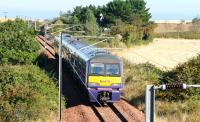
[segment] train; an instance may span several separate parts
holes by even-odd
[[[115,102],[120,100],[120,98],[124,84],[122,77],[123,77],[123,61],[119,58],[106,50],[95,47],[97,46],[90,45],[84,41],[77,38],[73,38],[68,34],[62,34],[62,59],[66,61],[71,67],[81,83],[85,86],[88,92],[89,101],[92,102]],[[60,38],[58,35],[56,38],[55,36],[54,47],[55,51],[58,55]]]

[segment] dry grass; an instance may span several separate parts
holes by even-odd
[[[8,17],[5,21],[5,17],[0,17],[0,22],[4,22],[8,20],[9,20],[13,21],[14,19],[15,18],[10,18],[8,19]]]
[[[148,62],[163,70],[170,70],[174,68],[179,64],[181,64],[196,56],[200,53],[200,40],[179,39],[169,39],[155,38],[152,44],[146,45],[133,47],[128,49],[124,49],[119,51],[114,51],[113,53],[131,62],[132,63],[137,64],[144,63]]]
[[[159,81],[159,77],[161,77],[163,72],[150,65],[137,65],[131,64],[126,61],[125,60],[124,73],[125,74],[124,79],[126,84],[123,93],[124,98],[130,102],[131,104],[135,106],[140,110],[144,112],[145,106],[145,85],[148,84],[157,84]],[[195,100],[189,99],[185,101],[177,101],[175,102],[171,101],[171,102],[164,100],[161,101],[160,99],[156,98],[156,114],[155,118],[156,122],[199,122],[200,118],[200,102],[199,100]],[[151,81],[152,82],[147,82],[147,81]]]
[[[199,101],[195,101],[189,100],[185,102],[171,102],[157,101],[156,104],[156,121],[161,122],[199,122],[200,118],[198,115],[200,115],[199,106],[200,108]]]
[[[160,76],[162,77],[156,69],[147,66],[141,65],[135,65],[148,62],[163,70],[170,70],[196,56],[200,53],[200,40],[170,39],[155,39],[154,42],[148,45],[138,46],[127,49],[120,51],[112,52],[125,59],[132,63],[125,62],[125,66],[124,70],[125,76],[126,86],[124,90],[124,96],[128,101],[139,109],[144,111],[144,99],[145,87],[146,81],[151,81],[156,84]],[[200,122],[200,101],[198,100],[195,101],[193,100],[171,102],[165,101],[160,101],[156,100],[156,121],[159,122]]]
[[[154,31],[156,32],[154,33],[160,33],[173,32],[177,32],[178,30],[177,26],[178,28],[178,24],[176,23],[158,23],[157,26]],[[181,28],[183,29],[181,30],[182,32],[189,31],[192,25],[191,23],[188,24],[184,23]]]

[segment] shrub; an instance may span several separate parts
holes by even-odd
[[[162,71],[156,68],[152,65],[148,63],[147,64],[143,64],[135,65],[130,63],[126,61],[124,61],[124,72],[125,88],[123,92],[123,96],[132,104],[137,107],[141,110],[144,110],[145,94],[145,88],[146,84],[158,84],[159,82],[159,78],[161,77],[162,73]]]
[[[44,121],[51,113],[51,112],[55,112],[57,110],[58,102],[57,98],[58,94],[58,91],[55,85],[49,77],[42,71],[37,67],[33,65],[24,65],[22,66],[6,66],[0,67],[0,117],[0,121],[31,121],[29,120],[35,121],[39,119]]]
[[[33,30],[34,29],[29,28],[27,24],[24,21],[17,19],[14,21],[9,21],[4,23],[0,23],[0,64],[30,64],[35,61],[36,58],[38,54],[39,46],[37,42],[35,40],[35,34]]]
[[[178,67],[171,71],[167,72],[163,74],[163,79],[162,77],[161,83],[167,83],[178,82],[182,82],[188,84],[198,84],[200,80],[200,55],[195,58],[194,58],[183,64],[178,66]],[[184,100],[191,99],[200,100],[200,95],[199,97],[200,91],[200,89],[189,88],[189,89],[180,92],[176,90],[173,90],[173,91],[166,93],[168,94],[160,92],[161,94],[159,96],[166,99],[171,100]],[[171,79],[173,80],[168,80]]]
[[[165,72],[163,72],[156,68],[152,65],[147,63],[148,64],[140,64],[138,65],[132,64],[126,61],[124,63],[124,70],[125,78],[124,76],[125,82],[126,84],[123,92],[123,96],[132,104],[138,108],[144,111],[144,107],[145,87],[147,83],[148,80],[148,84],[153,84],[157,85],[165,83],[171,83],[176,81],[180,81],[185,83],[188,84],[198,84],[200,79],[200,54],[199,56],[183,64],[178,66],[178,67],[171,71]],[[173,90],[162,92],[164,91],[157,91],[156,89],[156,121],[161,121],[166,122],[170,121],[179,122],[185,121],[190,122],[198,122],[200,118],[198,115],[199,115],[199,111],[200,107],[199,102],[200,98],[199,93],[200,95],[200,89],[191,89],[193,88],[186,90]]]

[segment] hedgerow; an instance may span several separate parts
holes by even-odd
[[[36,66],[32,65],[26,65],[20,66],[22,65],[18,66],[4,66],[0,67],[0,117],[0,121],[30,121],[28,120],[34,121],[39,119],[42,120],[49,117],[51,113],[56,111],[57,110],[58,102],[57,98],[58,94],[58,91],[55,84],[54,83],[45,73],[45,72],[40,69]]]
[[[199,84],[200,82],[200,55],[195,58],[194,58],[183,64],[178,66],[174,70],[167,72],[164,73],[162,78],[161,83],[165,83],[182,82],[190,85],[193,84]],[[163,98],[167,99],[171,101],[172,100],[188,100],[186,99],[200,100],[200,95],[199,97],[200,91],[200,89],[196,88],[189,88],[186,90],[172,90],[171,92],[163,93],[159,96],[162,98]]]

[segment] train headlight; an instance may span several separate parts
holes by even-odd
[[[89,88],[90,87],[97,86],[99,85],[96,83],[88,83]]]
[[[118,83],[114,83],[114,84],[111,85],[113,86],[120,86],[122,85]]]

